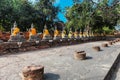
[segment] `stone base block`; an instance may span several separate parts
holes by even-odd
[[[85,51],[79,51],[74,54],[74,59],[78,60],[82,60],[86,59],[86,55]]]
[[[18,35],[16,36],[10,36],[10,40],[9,38],[8,42],[25,42],[26,41],[24,36],[22,35]]]
[[[106,43],[102,44],[102,47],[108,47],[108,45],[109,44]]]
[[[41,40],[39,35],[34,35],[36,36],[30,36],[28,41],[40,41]]]
[[[101,50],[99,46],[97,46],[93,47],[94,50],[99,51]]]
[[[22,80],[43,80],[44,74],[44,67],[40,65],[34,65],[32,66],[28,66],[24,68],[22,72],[23,76],[22,75]]]

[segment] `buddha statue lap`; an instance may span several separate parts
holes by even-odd
[[[52,37],[49,32],[46,25],[45,26],[43,32],[43,36],[42,40],[45,41],[53,39],[52,38]]]

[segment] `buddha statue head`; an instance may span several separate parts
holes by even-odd
[[[57,30],[57,26],[55,26],[55,30]]]
[[[17,24],[15,20],[13,27],[13,28],[17,27]]]
[[[32,28],[34,28],[34,24],[32,22],[31,27]]]
[[[44,29],[47,29],[47,27],[45,23]]]

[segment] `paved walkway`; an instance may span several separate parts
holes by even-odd
[[[103,79],[109,70],[113,63],[120,51],[120,43],[118,43],[112,46],[107,47],[109,48],[103,48],[102,46],[102,51],[98,52],[94,51],[92,48],[93,46],[100,45],[101,47],[101,43],[107,43],[104,41],[98,41],[100,42],[95,42],[87,43],[76,45],[59,47],[55,48],[51,48],[37,51],[28,52],[9,55],[0,56],[0,80],[21,80],[20,74],[23,67],[28,66],[34,64],[39,65],[44,65],[45,69],[45,80],[103,80]],[[79,50],[85,50],[87,54],[87,59],[82,61],[76,60],[74,60],[73,55],[76,52],[74,51],[78,51]],[[118,79],[120,80],[119,76],[118,78]]]

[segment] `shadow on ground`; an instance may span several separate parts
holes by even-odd
[[[49,73],[45,73],[44,76],[44,80],[59,80],[60,76],[57,74]]]
[[[93,57],[88,56],[87,55],[86,60],[93,59]]]

